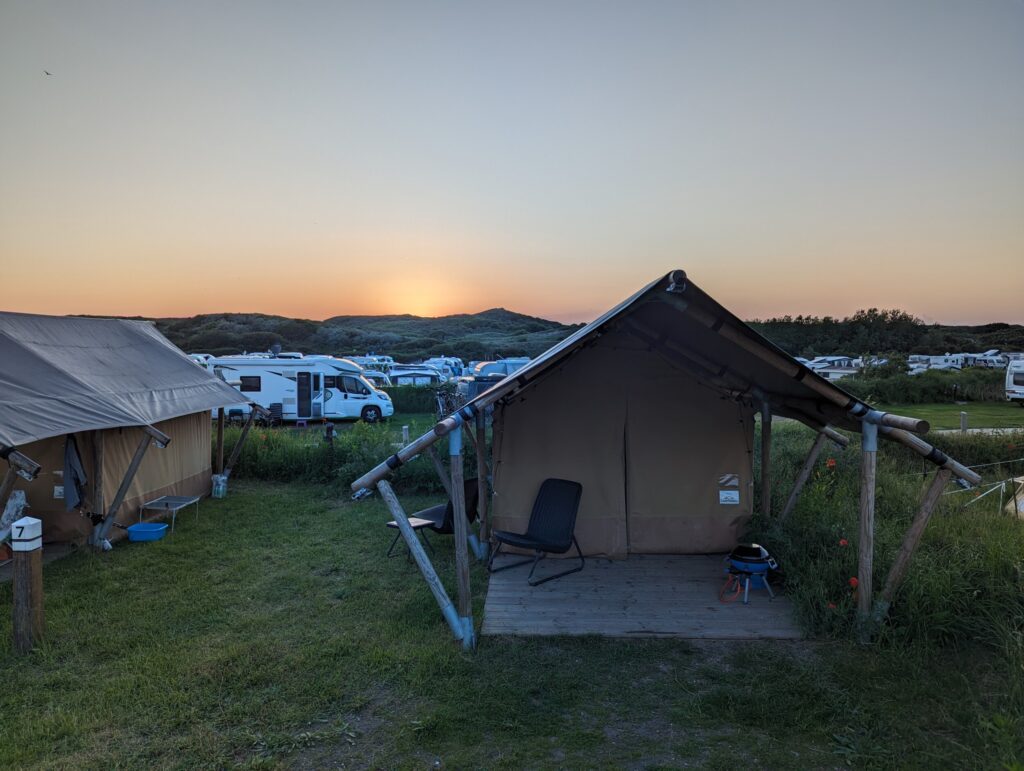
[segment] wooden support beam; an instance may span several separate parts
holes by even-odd
[[[939,451],[932,445],[915,435],[899,429],[883,426],[879,429],[883,435],[900,443],[916,452],[939,467],[950,470],[954,475],[974,485],[980,484],[981,480],[980,475]]]
[[[868,625],[873,597],[873,549],[876,479],[877,443],[877,434],[878,428],[875,424],[863,423],[860,483],[860,504],[859,521],[857,602],[860,640],[867,643],[870,639],[870,629]]]
[[[827,435],[823,432],[817,434],[807,457],[794,483],[792,490],[783,510],[779,517],[779,523],[783,523],[795,507],[803,488],[810,476],[827,439]]]
[[[462,449],[462,431],[454,431],[449,434],[449,462],[451,474],[451,499],[453,506],[454,534],[458,596],[458,613],[464,626],[463,645],[466,649],[475,646],[475,632],[472,619],[472,606],[470,580],[469,537],[465,495]]]
[[[876,620],[884,619],[900,585],[905,577],[911,559],[922,538],[925,529],[944,489],[950,480],[952,473],[949,469],[939,469],[924,495],[920,506],[906,534],[887,577],[879,602],[875,610]]]
[[[93,546],[100,547],[108,537],[116,520],[116,515],[136,474],[145,454],[153,440],[151,433],[145,432],[135,452],[118,489],[103,520],[94,527],[90,541]]]
[[[222,474],[224,469],[224,456],[225,452],[224,443],[224,436],[226,417],[224,407],[218,408],[217,417],[216,452],[216,460],[214,470],[214,474]]]
[[[13,634],[15,651],[19,654],[27,654],[44,636],[44,622],[42,572],[42,522],[34,517],[23,517],[12,524],[13,569],[12,573],[13,605]]]
[[[443,463],[435,446],[431,446],[426,450],[434,466],[436,472],[449,499],[452,500],[452,488],[448,472]]]
[[[476,442],[475,440],[478,493],[478,515],[481,539],[485,546],[490,542],[489,488],[490,471],[486,458],[487,447],[486,438],[486,419],[482,412],[477,414],[475,420]]]
[[[93,468],[93,514],[105,512],[104,488],[105,440],[103,430],[92,431],[94,459]]]
[[[254,422],[256,417],[261,412],[256,409],[256,405],[250,403],[250,410],[246,421],[244,424],[239,437],[233,448],[226,465],[221,472],[225,477],[230,477],[234,467],[238,460],[247,437]]]
[[[771,517],[771,465],[770,460],[771,448],[772,414],[770,404],[766,401],[761,401],[761,509],[765,517]]]
[[[408,518],[398,499],[389,483],[382,479],[377,482],[376,486],[391,515],[396,522],[409,551],[440,608],[456,639],[463,640],[464,628],[455,608],[422,545],[409,523]]]

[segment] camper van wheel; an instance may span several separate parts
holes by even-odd
[[[367,406],[362,411],[361,416],[364,421],[368,423],[375,423],[380,421],[382,416],[380,409],[374,406]]]

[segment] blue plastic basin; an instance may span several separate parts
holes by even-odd
[[[162,539],[166,533],[168,526],[166,523],[138,523],[127,527],[129,541],[136,542],[156,541]]]

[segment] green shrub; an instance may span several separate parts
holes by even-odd
[[[403,413],[435,413],[437,408],[436,396],[438,388],[434,386],[393,386],[385,389],[391,398],[396,412]]]
[[[1001,402],[1005,400],[1004,387],[1005,373],[1001,370],[970,368],[960,371],[928,370],[916,376],[903,373],[884,375],[873,375],[870,369],[863,374],[844,378],[838,385],[858,397],[870,402],[912,404],[967,401]]]

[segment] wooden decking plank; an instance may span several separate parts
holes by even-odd
[[[782,595],[771,602],[763,589],[752,589],[750,604],[720,602],[717,594],[726,577],[720,555],[646,555],[625,560],[588,559],[585,570],[533,588],[526,581],[528,566],[491,575],[485,607],[483,634],[542,635],[579,635],[677,637],[716,639],[794,639],[802,636],[792,617],[792,604]],[[537,572],[541,577],[562,568],[562,563],[542,563]],[[497,562],[516,560],[512,555]]]

